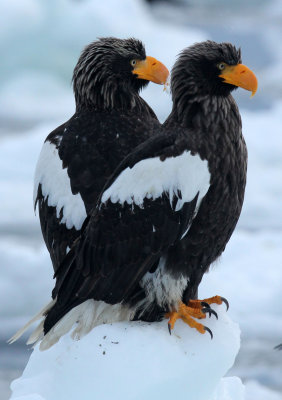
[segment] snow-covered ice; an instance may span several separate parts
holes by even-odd
[[[244,388],[239,378],[222,378],[232,365],[240,346],[240,333],[238,325],[231,321],[223,306],[215,306],[219,317],[218,321],[213,317],[204,322],[213,332],[215,339],[211,340],[209,334],[202,335],[190,328],[181,321],[177,321],[174,331],[169,335],[166,321],[151,324],[140,322],[124,322],[99,326],[79,341],[73,341],[68,334],[49,350],[42,352],[36,347],[21,378],[12,383],[13,394],[10,400],[32,399],[34,394],[43,400],[89,400],[106,400],[110,399],[137,400],[170,399],[209,400],[244,400]]]

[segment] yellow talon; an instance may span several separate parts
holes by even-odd
[[[178,310],[169,312],[164,316],[169,319],[168,324],[168,328],[171,335],[172,328],[174,329],[175,322],[180,319],[191,327],[196,329],[199,333],[204,334],[207,330],[210,334],[212,338],[213,336],[211,330],[202,324],[194,320],[194,318],[201,319],[206,318],[206,313],[213,314],[217,317],[217,313],[208,306],[211,304],[219,304],[225,303],[228,309],[229,305],[227,300],[220,296],[215,296],[202,300],[189,300],[188,305],[186,305],[182,302],[179,303]]]

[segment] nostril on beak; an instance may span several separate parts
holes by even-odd
[[[151,65],[154,66],[156,65],[156,62],[155,62]]]
[[[246,70],[244,70],[239,73],[242,74],[246,72]]]

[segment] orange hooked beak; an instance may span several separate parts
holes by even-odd
[[[145,60],[137,60],[136,64],[132,72],[140,79],[148,80],[158,84],[165,84],[169,75],[169,72],[165,65],[156,59],[152,57],[148,56]]]
[[[258,84],[257,79],[254,73],[246,66],[242,64],[239,64],[234,66],[228,65],[224,68],[223,72],[218,76],[222,78],[224,82],[240,87],[252,92],[251,98],[253,97],[257,90]]]

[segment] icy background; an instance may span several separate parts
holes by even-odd
[[[42,241],[38,219],[34,215],[32,203],[32,185],[34,168],[43,141],[49,132],[70,117],[75,109],[70,81],[73,69],[82,48],[98,36],[138,37],[146,44],[147,54],[160,59],[170,68],[180,50],[196,41],[211,39],[218,41],[230,41],[242,48],[243,62],[255,71],[259,81],[259,89],[255,97],[250,100],[248,91],[238,90],[235,95],[241,111],[245,136],[249,152],[249,167],[246,197],[243,211],[238,227],[221,259],[204,279],[199,294],[204,297],[216,294],[224,295],[230,302],[229,315],[238,322],[242,331],[242,346],[231,374],[239,376],[246,383],[250,399],[282,399],[282,352],[274,351],[273,347],[282,341],[282,118],[282,2],[278,0],[253,0],[249,1],[199,0],[147,3],[143,0],[108,0],[103,2],[94,0],[0,0],[0,122],[0,366],[0,398],[7,399],[9,382],[20,374],[30,353],[21,343],[8,347],[5,343],[8,337],[49,300],[52,283],[52,267]],[[170,99],[159,86],[151,84],[142,95],[155,110],[162,121],[170,112]]]

